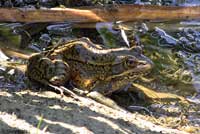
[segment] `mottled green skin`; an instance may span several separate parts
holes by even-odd
[[[82,38],[70,41],[63,45],[61,45],[47,52],[41,54],[37,54],[30,57],[29,62],[27,69],[27,74],[29,78],[44,84],[50,83],[56,85],[61,85],[70,80],[76,87],[91,91],[92,90],[97,90],[104,94],[108,94],[112,92],[122,88],[127,85],[138,77],[148,72],[152,67],[152,63],[148,58],[141,54],[141,50],[137,47],[133,48],[128,48],[104,49],[99,46],[92,43],[89,39],[85,38]]]

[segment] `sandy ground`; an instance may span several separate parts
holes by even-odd
[[[68,134],[76,133],[87,134],[135,134],[133,133],[142,134],[171,133],[178,134],[182,134],[186,132],[184,132],[173,129],[165,128],[155,125],[148,121],[146,121],[144,116],[137,113],[131,113],[123,110],[115,110],[98,103],[93,100],[88,98],[82,97],[78,100],[68,96],[64,96],[63,98],[58,94],[54,92],[50,91],[44,91],[36,92],[29,90],[24,90],[16,92],[11,91],[4,89],[0,89],[0,134],[9,133],[13,133],[17,134],[26,133],[45,133]]]

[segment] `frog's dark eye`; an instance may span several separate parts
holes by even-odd
[[[126,65],[129,67],[133,67],[137,66],[137,60],[134,58],[130,58],[126,60]]]

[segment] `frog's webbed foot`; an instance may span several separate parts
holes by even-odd
[[[96,91],[93,91],[87,94],[88,97],[93,99],[100,103],[109,107],[120,111],[125,110],[119,106],[111,99],[107,97],[106,97],[100,93]]]

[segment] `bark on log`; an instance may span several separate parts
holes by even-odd
[[[199,6],[189,7],[183,7],[167,6],[145,5],[120,5],[116,7],[106,8],[88,7],[76,9],[72,8],[63,8],[41,9],[37,10],[31,9],[27,9],[5,8],[0,8],[0,21],[3,22],[55,22],[68,21],[80,23],[96,22],[125,21],[151,20],[179,20],[196,19],[200,19],[200,8]]]

